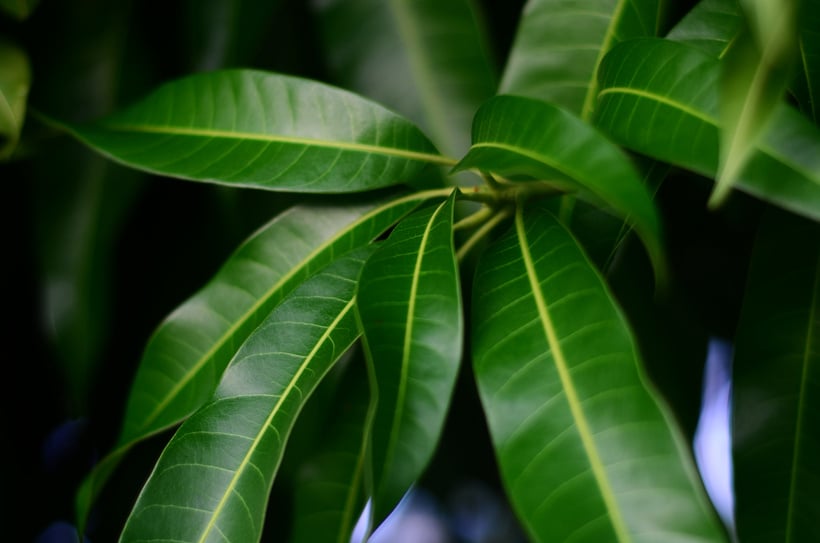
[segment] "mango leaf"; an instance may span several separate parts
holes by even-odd
[[[365,503],[365,488],[364,481],[370,417],[372,404],[367,371],[364,361],[354,358],[342,377],[334,403],[330,407],[330,414],[325,422],[326,433],[315,446],[315,453],[305,460],[299,471],[296,483],[293,515],[294,523],[289,541],[293,543],[310,543],[321,542],[350,543],[353,529]]]
[[[211,401],[202,407],[181,426],[166,447],[131,512],[120,539],[122,543],[152,540],[200,542],[212,540],[254,542],[260,541],[268,496],[292,426],[314,389],[337,360],[360,337],[354,310],[356,279],[373,247],[363,247],[337,260],[294,290],[264,321],[237,353],[227,369]]]
[[[7,158],[15,148],[25,119],[28,92],[31,84],[31,70],[28,58],[24,51],[11,42],[0,37],[0,160]]]
[[[533,541],[617,542],[683,542],[724,541],[722,530],[705,496],[688,449],[664,404],[659,400],[643,374],[629,328],[604,283],[572,236],[543,205],[517,209],[514,227],[485,251],[476,270],[472,312],[472,352],[476,379],[506,491],[518,515]]]
[[[281,191],[338,193],[363,191],[408,182],[421,174],[427,164],[448,164],[449,160],[440,156],[426,137],[413,124],[379,105],[351,93],[314,81],[253,70],[226,70],[193,75],[165,84],[141,101],[118,113],[91,124],[63,126],[73,135],[97,151],[124,164],[156,174],[193,180]]]
[[[472,116],[481,103],[496,92],[496,76],[478,7],[472,0],[416,0],[411,2],[375,0],[332,0],[315,3],[329,66],[339,84],[373,99],[404,115],[418,124],[445,153],[460,157],[469,147],[469,132]]]
[[[738,0],[701,0],[665,35],[669,39],[697,47],[714,58],[721,58],[727,50],[732,39],[737,33],[742,25]]]
[[[8,14],[19,20],[24,20],[29,17],[39,2],[39,0],[0,0],[0,10],[4,11]]]
[[[815,2],[808,0],[803,0],[798,18],[798,38],[799,60],[796,72],[796,79],[791,88],[803,113],[817,124],[820,124],[820,10]]]
[[[776,0],[776,8],[770,0],[759,0],[745,3],[743,26],[735,37],[722,61],[719,83],[720,150],[719,165],[714,188],[709,200],[710,207],[714,208],[723,204],[736,181],[757,147],[759,138],[764,131],[776,108],[782,103],[791,75],[793,52],[796,48],[796,0]],[[758,31],[760,27],[765,27],[767,31]]]
[[[461,358],[463,326],[460,291],[452,231],[455,197],[454,192],[446,202],[419,210],[400,222],[387,240],[367,262],[360,278],[357,307],[362,326],[365,348],[372,371],[378,401],[372,428],[373,512],[376,526],[384,519],[425,469],[436,447],[449,405]]]
[[[527,176],[534,179],[569,182],[571,188],[581,190],[580,195],[624,218],[633,226],[647,248],[660,278],[665,274],[665,267],[660,220],[650,194],[627,155],[594,128],[575,116],[551,104],[530,98],[511,96],[498,96],[488,101],[476,114],[473,129],[473,147],[454,169],[459,170],[474,168],[506,176]]]
[[[594,109],[598,88],[596,75],[601,59],[614,44],[631,38],[658,35],[662,20],[664,2],[660,0],[633,0],[569,2],[565,0],[529,0],[524,8],[500,85],[500,93],[517,94],[545,100],[565,108],[587,120]]]
[[[719,61],[695,48],[672,40],[644,38],[618,44],[603,60],[599,74],[601,87],[595,124],[614,140],[629,149],[712,178],[716,175],[718,163],[719,131],[718,95]],[[820,220],[820,130],[792,107],[782,103],[773,113],[767,129],[761,136],[757,149],[740,175],[736,188],[798,214]]]
[[[181,422],[210,398],[224,369],[239,346],[280,301],[311,274],[345,252],[370,242],[425,198],[424,192],[396,199],[378,207],[371,204],[343,207],[316,205],[296,206],[275,218],[240,246],[208,284],[169,315],[153,334],[146,347],[129,396],[122,430],[115,449],[98,464],[81,485],[77,497],[77,514],[82,526],[92,503],[100,490],[129,449],[137,442]]]
[[[820,427],[820,328],[820,229],[816,223],[771,209],[761,224],[751,262],[746,292],[736,337],[733,364],[733,438],[735,521],[740,540],[749,543],[779,541],[791,543],[820,540],[820,505],[815,496],[820,477],[820,439],[816,430]]]

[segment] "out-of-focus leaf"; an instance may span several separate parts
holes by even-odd
[[[666,37],[671,40],[682,42],[699,48],[708,54],[716,58],[722,57],[728,48],[731,41],[742,25],[738,0],[700,0],[669,32]]]
[[[78,517],[84,520],[96,496],[124,455],[136,442],[181,422],[210,398],[224,369],[239,346],[280,301],[302,281],[341,254],[370,242],[426,198],[424,193],[417,193],[379,206],[367,205],[340,207],[309,205],[297,206],[281,214],[259,230],[236,251],[207,285],[168,316],[153,334],[146,347],[129,396],[122,430],[115,449],[94,468],[78,490],[77,503]]]
[[[95,123],[65,126],[70,133],[100,153],[135,168],[162,175],[193,180],[280,191],[339,193],[362,191],[409,182],[422,173],[426,164],[450,164],[413,124],[379,105],[349,92],[314,81],[266,72],[236,69],[196,74],[165,84],[135,105]]]
[[[420,125],[443,152],[452,156],[461,156],[468,149],[471,118],[482,102],[493,95],[496,89],[496,77],[488,49],[488,42],[478,8],[473,0],[330,0],[316,3],[330,68],[341,85],[371,98],[394,109]]]
[[[490,100],[477,112],[473,128],[473,147],[456,167],[457,170],[475,168],[504,176],[526,176],[531,179],[556,182],[573,190],[580,190],[581,196],[625,219],[636,231],[646,246],[655,266],[659,277],[663,277],[665,268],[660,220],[649,193],[627,155],[590,125],[564,110],[545,102],[529,98],[513,96],[499,96]]]
[[[296,483],[293,516],[294,525],[291,532],[290,543],[311,543],[320,542],[350,543],[353,529],[365,503],[364,481],[368,431],[368,421],[372,405],[367,373],[364,361],[354,359],[341,378],[336,397],[325,423],[326,432],[315,445],[316,453],[305,460],[299,471]]]
[[[672,40],[646,38],[622,43],[615,47],[602,62],[600,74],[601,89],[595,122],[598,127],[623,146],[635,151],[709,177],[717,175],[719,130],[718,95],[719,61],[696,48]],[[740,175],[737,188],[789,210],[816,219],[820,218],[820,131],[797,111],[782,103],[775,111],[757,149]]]
[[[36,7],[40,0],[0,0],[0,9],[11,15],[19,20],[23,20],[28,18]]]
[[[25,118],[28,93],[31,83],[31,70],[28,58],[24,51],[16,45],[0,36],[0,161],[8,157],[16,146]]]
[[[798,18],[798,67],[796,71],[796,79],[791,88],[804,114],[815,122],[815,124],[820,124],[820,7],[815,0],[803,0]]]
[[[529,0],[524,9],[502,79],[500,89],[501,93],[520,94],[552,102],[588,119],[596,106],[595,101],[598,90],[596,75],[601,59],[614,44],[632,38],[658,35],[663,16],[663,0],[633,0],[569,2],[565,0]]]
[[[264,321],[240,349],[227,369],[211,401],[201,408],[182,425],[166,447],[127,520],[120,541],[124,543],[143,541],[241,541],[251,543],[260,541],[268,496],[291,429],[303,406],[326,373],[359,336],[354,309],[357,277],[372,247],[363,247],[337,260],[294,290]]]
[[[360,279],[357,307],[378,400],[372,428],[373,515],[375,527],[387,516],[425,469],[439,440],[461,359],[463,326],[461,299],[452,228],[455,197],[454,193],[444,203],[419,210],[400,222],[387,240],[366,263]]]
[[[476,272],[472,312],[472,349],[475,374],[506,490],[532,541],[602,542],[611,541],[643,543],[725,541],[722,530],[706,498],[689,452],[671,416],[645,380],[628,326],[595,269],[563,226],[543,207],[518,208],[513,228],[485,251]]]
[[[759,140],[777,107],[782,104],[786,89],[791,77],[793,53],[796,49],[796,0],[761,0],[745,3],[743,26],[732,40],[731,44],[720,65],[719,91],[720,147],[718,170],[713,190],[708,205],[714,209],[723,203],[759,144]],[[757,30],[764,26],[767,31]]]
[[[752,543],[778,541],[793,543],[820,540],[820,504],[815,496],[820,480],[820,376],[820,252],[820,227],[815,223],[776,210],[764,216],[750,266],[746,294],[736,337],[733,365],[733,437],[735,521],[740,541]]]

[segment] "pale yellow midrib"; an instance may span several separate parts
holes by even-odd
[[[569,371],[567,363],[551,319],[529,248],[523,218],[523,206],[518,206],[515,219],[516,230],[528,279],[549,346],[580,438],[609,515],[617,540],[621,543],[629,543],[631,538],[610,484],[592,434]]]
[[[212,513],[210,519],[198,541],[200,543],[204,543],[215,525],[216,521],[227,502],[228,498],[232,493],[260,442],[268,429],[272,425],[274,417],[278,414],[280,408],[291,392],[296,388],[296,384],[316,355],[342,320],[351,311],[355,304],[356,299],[354,295],[343,309],[331,323],[305,358],[272,409],[254,440],[235,472],[221,499]]]
[[[581,117],[584,121],[589,121],[593,110],[593,104],[598,94],[597,92],[598,86],[597,77],[598,69],[604,56],[608,51],[614,38],[615,29],[622,14],[626,0],[619,0],[616,6],[604,36],[595,61],[582,108]]]

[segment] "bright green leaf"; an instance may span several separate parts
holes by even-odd
[[[598,273],[563,226],[544,207],[517,209],[514,227],[486,250],[476,270],[472,312],[472,350],[476,379],[507,494],[533,541],[616,542],[646,543],[724,541],[721,528],[705,496],[688,450],[666,408],[656,397],[643,374],[629,328]]]
[[[735,521],[740,539],[743,543],[772,542],[796,543],[820,540],[820,502],[815,498],[820,479],[820,350],[820,229],[817,224],[782,212],[765,215],[758,234],[747,281],[747,289],[735,342],[733,366],[733,434]]]
[[[0,160],[7,158],[15,148],[25,119],[26,106],[28,94],[31,83],[31,70],[27,55],[16,45],[0,37]]]
[[[502,79],[500,92],[523,95],[546,100],[566,108],[585,119],[589,118],[594,108],[598,88],[596,74],[602,58],[613,45],[621,41],[637,37],[658,35],[663,13],[663,0],[587,0],[582,2],[562,0],[529,0],[524,9]]]
[[[120,539],[122,543],[145,541],[174,541],[178,542],[235,541],[251,543],[260,541],[268,496],[291,429],[300,411],[323,376],[359,336],[354,310],[356,279],[371,248],[365,247],[337,260],[293,291],[265,320],[240,349],[225,372],[212,400],[201,408],[182,425],[166,447],[132,511]]]
[[[66,127],[74,136],[104,155],[133,167],[162,175],[194,180],[281,191],[337,193],[362,191],[408,182],[422,174],[426,164],[450,164],[413,124],[379,105],[349,92],[314,81],[254,70],[225,70],[188,76],[164,85],[135,105],[95,123]]]
[[[709,177],[716,176],[718,164],[718,97],[719,61],[696,48],[672,40],[646,38],[618,44],[604,59],[599,75],[601,83],[596,121],[597,126],[619,143],[632,150]],[[783,104],[775,110],[757,149],[740,175],[737,188],[796,213],[820,220],[820,130],[791,107]]]
[[[29,17],[39,2],[39,0],[0,0],[0,9],[20,20],[24,20]]]
[[[732,39],[736,35],[742,24],[738,0],[700,0],[669,32],[666,37],[671,40],[682,42],[699,48],[708,54],[716,58],[721,58],[727,50]]]
[[[84,482],[78,494],[78,517],[84,519],[93,500],[127,450],[136,442],[179,423],[210,398],[224,369],[236,350],[279,302],[301,282],[341,254],[370,242],[423,200],[425,193],[417,193],[379,206],[365,205],[338,207],[323,205],[307,205],[297,206],[279,215],[240,246],[209,283],[166,318],[149,340],[133,383],[117,448],[97,465]]]
[[[306,459],[299,471],[295,485],[295,494],[293,514],[294,525],[291,531],[290,543],[349,543],[356,522],[365,504],[365,490],[364,481],[371,398],[366,368],[363,360],[354,359],[341,378],[334,404],[330,405],[325,427],[326,431],[315,447],[315,454]]]
[[[469,146],[469,133],[472,116],[481,103],[495,93],[496,79],[479,10],[472,0],[331,0],[316,4],[330,67],[337,79],[342,85],[388,106],[417,123],[446,154],[461,156]]]
[[[649,192],[627,155],[594,128],[575,116],[551,104],[534,99],[512,96],[499,96],[490,100],[477,112],[473,128],[473,146],[455,169],[475,168],[504,176],[524,176],[550,182],[569,182],[571,187],[582,190],[580,195],[624,218],[633,226],[647,247],[659,276],[665,273],[660,219]]]
[[[383,520],[425,469],[437,445],[449,404],[461,359],[463,326],[459,278],[454,253],[453,231],[455,192],[446,202],[419,210],[400,222],[387,240],[367,262],[360,278],[357,306],[362,325],[365,345],[372,368],[378,401],[372,429],[373,511],[376,524]]]

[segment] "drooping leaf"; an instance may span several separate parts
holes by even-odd
[[[165,84],[141,101],[96,123],[65,126],[69,132],[102,154],[133,167],[157,174],[185,179],[281,191],[338,193],[363,191],[408,182],[422,174],[427,164],[449,164],[413,124],[379,105],[349,92],[314,81],[260,71],[235,69],[196,74]]]
[[[580,190],[581,196],[625,219],[633,226],[646,246],[660,277],[665,273],[660,220],[648,190],[627,155],[591,126],[573,115],[551,104],[530,98],[511,96],[498,96],[485,103],[476,115],[473,128],[473,147],[456,167],[457,170],[475,168],[504,176],[526,176],[533,179],[569,183],[570,188]]]
[[[452,227],[455,192],[446,202],[419,210],[399,223],[388,239],[367,262],[360,278],[357,309],[362,325],[364,341],[372,371],[378,401],[372,429],[373,513],[376,525],[387,516],[425,469],[437,445],[449,404],[461,359],[463,324],[458,272],[455,259]]]
[[[365,489],[364,482],[371,402],[367,371],[363,360],[354,359],[341,378],[336,397],[326,421],[327,432],[316,445],[315,454],[306,459],[300,468],[295,486],[293,517],[294,524],[291,532],[290,543],[310,543],[321,542],[350,543],[353,529],[365,503]]]
[[[518,515],[534,542],[564,541],[587,542],[615,541],[639,543],[725,541],[722,532],[700,484],[690,454],[673,420],[644,377],[629,328],[603,282],[574,239],[544,207],[518,207],[514,227],[486,250],[476,270],[472,312],[472,349],[475,374],[506,491]]]
[[[602,58],[611,47],[620,41],[638,37],[658,35],[663,19],[663,0],[587,0],[582,2],[562,0],[529,0],[524,9],[502,79],[500,89],[502,93],[519,94],[552,102],[588,119],[595,108],[595,100],[598,89],[596,74]]]
[[[803,113],[817,124],[820,124],[820,7],[814,0],[803,0],[798,18],[798,67],[796,71],[796,79],[791,88]]]
[[[0,161],[8,157],[16,146],[25,118],[28,92],[31,84],[31,70],[28,58],[24,51],[18,46],[0,36]]]
[[[496,87],[495,70],[490,59],[487,40],[478,8],[473,0],[416,0],[411,2],[391,0],[332,0],[316,4],[330,68],[340,84],[390,107],[418,124],[445,153],[460,157],[469,147],[469,133],[472,116],[481,103],[494,94]]]
[[[372,247],[363,247],[337,260],[294,290],[264,321],[237,353],[224,375],[212,399],[182,425],[166,447],[127,520],[120,541],[124,543],[152,540],[184,542],[227,541],[260,542],[268,496],[292,426],[313,390],[336,361],[360,336],[354,312],[356,280]]]
[[[297,206],[279,215],[245,242],[206,286],[174,311],[156,330],[147,344],[128,399],[123,426],[116,448],[93,469],[79,490],[77,500],[78,517],[84,519],[97,494],[127,451],[138,441],[181,422],[210,398],[224,369],[239,346],[280,301],[301,282],[341,254],[370,242],[425,198],[425,193],[418,193],[377,206],[370,204],[342,207],[315,205]]]
[[[746,165],[758,146],[760,138],[777,107],[782,104],[787,86],[790,80],[793,61],[793,52],[796,48],[796,0],[758,0],[744,3],[743,25],[732,42],[720,65],[719,91],[720,146],[718,170],[709,204],[712,208],[722,205]]]
[[[820,371],[820,247],[820,229],[817,224],[782,212],[764,215],[750,266],[745,298],[736,337],[733,364],[733,438],[735,521],[740,541],[752,543],[778,541],[793,543],[820,540],[820,502],[815,498],[820,479]]]
[[[665,35],[668,39],[688,44],[699,48],[708,54],[716,58],[722,58],[742,24],[738,0],[701,0]]]
[[[623,146],[635,151],[709,177],[716,176],[718,162],[719,130],[718,95],[719,61],[695,48],[672,40],[647,38],[634,40],[617,45],[602,62],[600,74],[601,89],[595,122],[598,127]],[[762,135],[757,149],[740,175],[736,188],[789,210],[813,218],[820,218],[820,131],[798,112],[784,103],[773,112],[769,126]]]
[[[19,20],[24,20],[29,17],[39,2],[39,0],[0,0],[0,9],[11,15]]]

